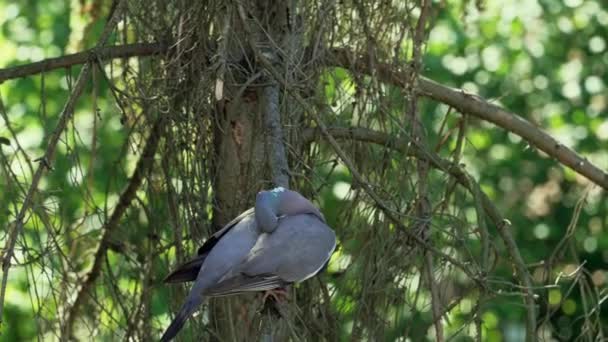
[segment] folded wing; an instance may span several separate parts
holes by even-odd
[[[281,218],[278,228],[271,234],[262,234],[242,264],[237,266],[230,271],[215,285],[205,291],[205,296],[222,296],[244,292],[269,290],[287,285],[291,283],[303,281],[315,275],[328,261],[335,247],[335,233],[315,215],[305,214]]]
[[[221,238],[242,221],[246,217],[254,215],[254,209],[250,208],[231,221],[222,228],[207,239],[203,245],[199,248],[196,256],[187,262],[179,266],[168,275],[167,275],[163,281],[165,283],[178,283],[194,281],[196,278],[203,264],[212,248],[218,243]]]

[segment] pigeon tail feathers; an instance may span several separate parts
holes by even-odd
[[[160,342],[167,342],[173,339],[177,334],[183,327],[186,321],[199,307],[203,300],[203,296],[199,295],[193,298],[188,298],[174,319],[166,330],[161,338]]]

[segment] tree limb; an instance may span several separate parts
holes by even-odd
[[[158,54],[165,52],[167,48],[164,44],[158,43],[136,43],[130,44],[95,48],[76,53],[48,59],[24,65],[0,69],[0,83],[7,80],[25,77],[61,68],[64,68],[86,63],[95,60],[105,60],[138,56],[143,57]]]
[[[541,150],[608,191],[608,174],[592,163],[539,128],[521,117],[489,102],[479,97],[468,94],[461,90],[451,88],[424,77],[419,77],[418,84],[418,90],[421,95],[446,104],[459,110],[495,124],[500,127],[521,137],[533,146]],[[101,60],[141,56],[147,56],[166,52],[167,46],[160,43],[142,43],[87,50],[82,52],[15,67],[0,69],[0,84],[5,80],[28,76],[55,69],[86,63],[94,52]],[[374,71],[382,81],[405,87],[408,71],[395,71],[393,66],[382,64],[376,64],[374,70],[369,67],[363,58],[358,57],[346,49],[331,49],[333,60],[327,61],[328,65],[340,66],[356,72],[370,74]]]
[[[420,94],[455,108],[462,113],[466,113],[495,124],[500,127],[521,137],[533,146],[543,151],[557,160],[606,190],[608,190],[608,174],[568,147],[560,143],[550,135],[523,118],[517,115],[474,95],[468,94],[461,90],[448,87],[424,77],[419,77],[418,84],[418,90]],[[382,81],[394,84],[401,87],[406,87],[410,71],[397,71],[393,66],[385,64],[376,64],[374,69],[370,68],[363,58],[354,55],[346,49],[332,49],[334,59],[328,63],[349,69],[355,72],[377,75]]]

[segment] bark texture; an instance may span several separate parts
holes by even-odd
[[[256,51],[270,56],[276,68],[286,70],[283,56],[279,56],[276,51],[286,50],[290,44],[288,19],[289,5],[283,2],[259,1],[245,4],[236,4],[228,7],[225,16],[223,41],[219,51],[222,65],[216,81],[216,125],[214,137],[216,149],[214,186],[215,202],[213,218],[215,229],[219,228],[250,206],[256,193],[261,189],[289,185],[288,168],[281,122],[289,119],[289,112],[284,110],[280,87],[256,61]],[[213,324],[219,336],[235,341],[251,340],[261,336],[265,339],[274,338],[280,334],[280,324],[270,324],[268,319],[259,320],[262,302],[255,295],[213,300],[212,309]]]

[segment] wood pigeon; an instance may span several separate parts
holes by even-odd
[[[321,212],[309,201],[297,192],[278,187],[272,190],[259,192],[256,197],[255,206],[244,212],[210,237],[199,249],[196,257],[182,265],[165,278],[165,282],[172,283],[195,281],[180,311],[162,336],[161,341],[169,341],[176,335],[190,316],[195,312],[206,297],[218,297],[253,291],[264,291],[280,288],[293,283],[303,281],[317,274],[328,261],[335,248],[336,242],[334,231],[328,226]]]

